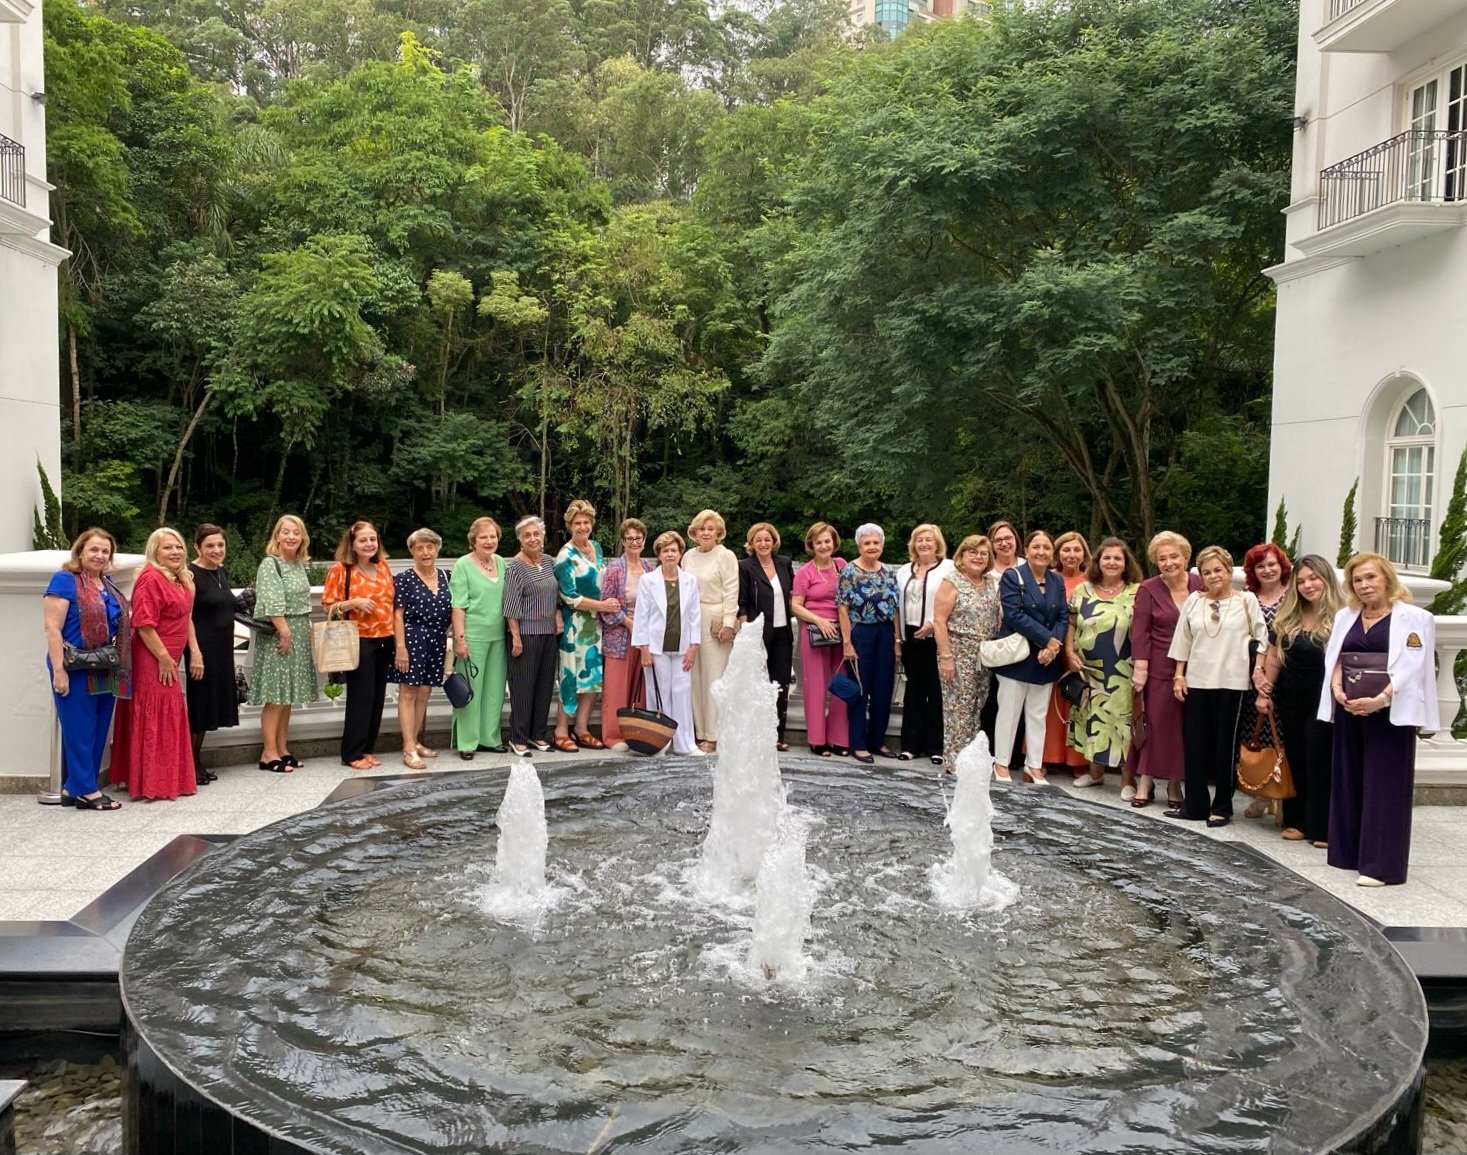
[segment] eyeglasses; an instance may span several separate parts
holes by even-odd
[[[627,534],[623,540],[627,543],[639,543],[645,541],[645,536],[640,534]]]

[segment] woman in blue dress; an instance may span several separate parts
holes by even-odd
[[[449,574],[436,566],[442,539],[437,533],[424,527],[411,534],[406,542],[414,560],[414,568],[394,574],[394,617],[395,661],[387,679],[398,684],[398,717],[403,746],[403,763],[411,769],[425,769],[424,758],[437,758],[437,752],[422,743],[427,704],[433,686],[442,686],[446,675],[447,647],[452,608]]]
[[[560,711],[556,726],[555,748],[564,752],[604,748],[603,743],[589,732],[590,715],[603,684],[600,613],[620,610],[619,599],[600,600],[600,574],[605,564],[599,545],[591,538],[596,512],[589,502],[577,499],[569,504],[564,517],[572,539],[559,551],[554,566],[564,610],[563,623],[559,641],[559,685]]]

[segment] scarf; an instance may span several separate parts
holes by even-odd
[[[120,611],[115,639],[119,651],[120,667],[116,672],[87,674],[89,694],[110,694],[122,698],[131,698],[131,646],[130,605],[126,597],[110,578],[104,575],[101,582],[117,601]],[[109,626],[105,593],[87,580],[82,573],[75,573],[75,577],[80,631],[84,649],[94,649],[105,645],[113,639]]]

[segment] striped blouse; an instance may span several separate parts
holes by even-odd
[[[520,635],[558,634],[555,618],[560,599],[560,591],[553,558],[542,554],[540,566],[534,567],[517,558],[509,559],[505,569],[505,586],[503,604],[504,619],[517,621]]]

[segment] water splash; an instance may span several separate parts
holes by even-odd
[[[809,966],[803,947],[810,930],[813,895],[806,862],[808,823],[793,810],[787,810],[778,823],[775,839],[761,863],[756,882],[756,902],[752,937],[748,957],[749,969],[762,975],[766,980],[797,983],[803,979]]]
[[[501,919],[513,920],[538,915],[552,903],[554,893],[546,881],[548,831],[543,792],[538,774],[530,761],[520,760],[514,764],[495,820],[499,830],[494,881],[479,890],[479,900],[485,912]]]
[[[953,851],[947,862],[933,867],[930,873],[933,894],[939,905],[952,909],[998,910],[1009,905],[1017,895],[1017,885],[992,869],[993,834],[992,829],[993,808],[989,792],[994,760],[990,753],[986,736],[980,733],[956,758],[956,786],[952,805],[944,822],[951,831]]]
[[[761,615],[739,630],[724,676],[710,690],[719,709],[721,735],[714,777],[713,810],[698,872],[698,886],[708,897],[728,901],[746,899],[785,810],[785,797],[776,749],[778,687],[769,679]]]

